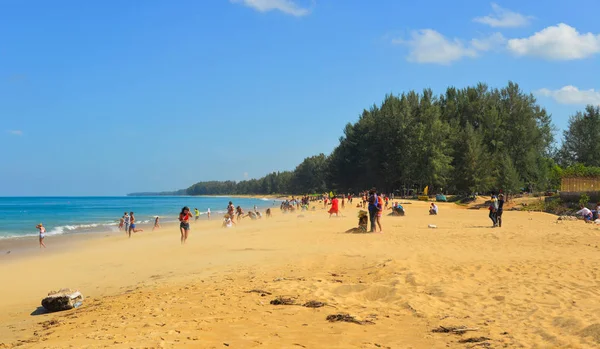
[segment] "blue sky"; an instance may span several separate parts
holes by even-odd
[[[448,85],[460,87],[483,82],[498,88],[513,80],[526,91],[534,93],[551,114],[558,129],[565,128],[569,116],[589,103],[600,104],[599,82],[600,32],[597,22],[600,4],[595,0],[529,2],[513,1],[410,1],[309,0],[49,1],[5,0],[0,3],[0,195],[119,195],[134,191],[178,190],[201,180],[257,178],[271,171],[293,169],[304,157],[333,150],[345,124],[356,120],[362,109],[381,101],[385,94],[429,87],[441,94]]]

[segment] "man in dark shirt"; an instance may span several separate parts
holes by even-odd
[[[378,201],[379,199],[376,193],[376,188],[372,188],[369,193],[368,202],[369,202],[368,207],[370,223],[370,231],[371,233],[376,232],[376,220],[378,209]]]

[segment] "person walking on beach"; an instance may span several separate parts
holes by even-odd
[[[368,200],[368,207],[370,223],[370,232],[372,233],[376,232],[376,218],[378,210],[378,199],[379,199],[376,193],[376,189],[374,188],[370,190]]]
[[[503,206],[505,201],[504,199],[504,195],[502,194],[501,193],[498,197],[498,208],[496,213],[497,223],[498,227],[502,227],[502,222]]]
[[[120,232],[123,229],[124,225],[124,216],[122,216],[119,221],[119,225],[118,228]]]
[[[236,224],[234,219],[235,209],[234,205],[233,205],[232,201],[229,201],[229,203],[227,207],[227,212],[230,216],[233,224]]]
[[[191,217],[190,211],[188,207],[186,206],[182,208],[182,209],[179,216],[180,225],[181,239],[181,244],[185,244],[187,240],[190,229],[190,225],[189,221]]]
[[[333,214],[335,214],[337,218],[338,215],[339,217],[339,209],[338,198],[334,196],[331,202],[331,207],[329,211],[328,210],[329,216],[330,219]]]
[[[42,223],[41,223],[36,226],[36,229],[40,230],[39,231],[39,240],[40,250],[43,246],[43,248],[46,248],[46,244],[45,246],[43,239],[44,240],[46,233],[45,227],[44,227]]]
[[[161,229],[160,228],[159,216],[156,216],[153,229],[151,230],[153,231],[157,229]]]
[[[128,234],[130,239],[131,235],[131,233],[143,232],[143,229],[136,229],[136,222],[134,214],[134,212],[130,212],[130,224]]]
[[[196,208],[194,209],[195,215],[195,221],[199,221],[198,220],[200,216],[200,211]]]
[[[126,212],[125,212],[123,217],[124,221],[124,229],[126,234],[130,233],[129,232],[130,222],[130,217],[128,213]]]
[[[209,207],[207,210],[207,219],[210,220],[211,218],[211,211]]]

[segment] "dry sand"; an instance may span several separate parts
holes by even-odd
[[[407,217],[383,217],[384,234],[343,234],[346,229],[357,226],[356,208],[344,210],[345,217],[328,219],[325,211],[283,215],[276,209],[273,219],[253,221],[246,219],[233,229],[220,229],[220,221],[194,223],[188,244],[181,247],[176,227],[136,234],[130,240],[121,235],[82,240],[68,248],[58,249],[51,238],[47,239],[48,250],[30,255],[13,254],[0,258],[0,348],[222,348],[600,348],[600,248],[600,229],[579,221],[557,222],[556,217],[541,213],[504,212],[505,227],[491,230],[486,210],[468,210],[452,204],[441,204],[439,217],[427,216],[427,203],[406,204]],[[63,287],[78,288],[88,297],[81,308],[61,313],[32,315],[46,291]],[[314,299],[328,304],[315,310],[301,306],[268,304],[277,296],[293,297],[298,304]],[[365,324],[327,322],[327,315],[347,312]],[[431,332],[440,326],[465,326],[472,330],[462,335]],[[490,338],[482,342],[461,343],[479,337]],[[428,224],[435,224],[439,229],[428,229]]]

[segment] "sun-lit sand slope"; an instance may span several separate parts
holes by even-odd
[[[505,227],[491,230],[486,210],[468,210],[452,204],[440,205],[440,216],[428,217],[426,202],[406,205],[407,217],[383,217],[384,234],[344,235],[345,230],[357,225],[356,208],[346,210],[344,218],[330,219],[323,209],[307,213],[301,218],[276,212],[273,219],[257,221],[245,220],[234,229],[221,229],[218,221],[195,224],[188,245],[180,247],[178,233],[172,228],[153,233],[136,234],[130,241],[121,236],[83,241],[78,248],[58,253],[47,251],[36,257],[3,259],[0,266],[0,324],[0,347],[44,348],[376,348],[600,348],[600,284],[598,276],[600,264],[600,229],[582,222],[558,222],[554,216],[540,213],[505,212]],[[62,287],[78,288],[88,297],[81,308],[68,312],[31,316],[45,292]],[[315,309],[294,305],[269,305],[276,296],[292,297],[299,305],[311,300],[326,302],[327,306]],[[327,315],[347,312],[363,323],[329,323]],[[438,327],[463,326],[474,330],[461,334],[431,332]],[[482,336],[490,339],[482,342],[462,343]],[[429,229],[427,224],[436,224],[439,229]]]

